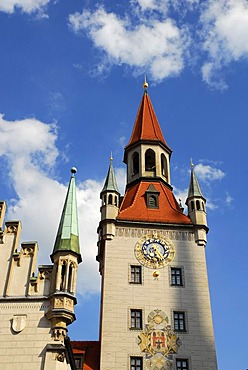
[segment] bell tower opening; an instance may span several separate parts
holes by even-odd
[[[138,152],[134,152],[132,159],[132,175],[137,175],[135,174],[139,173],[139,156]]]
[[[155,155],[155,151],[151,149],[147,149],[145,155],[145,171],[153,172],[153,175],[155,175],[156,165]]]

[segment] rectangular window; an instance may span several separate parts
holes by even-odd
[[[174,311],[173,313],[174,325],[174,330],[177,331],[182,331],[180,332],[186,331],[185,318],[185,312]]]
[[[182,269],[180,268],[171,268],[171,285],[174,286],[183,286],[182,271]]]
[[[78,370],[82,370],[84,362],[84,357],[83,355],[81,356],[76,356],[74,357],[76,368]]]
[[[143,368],[143,358],[141,357],[131,357],[130,360],[130,369],[133,370],[142,370]]]
[[[176,370],[189,370],[188,360],[186,359],[177,359],[176,362]]]
[[[138,309],[131,309],[131,329],[142,329],[142,310]]]
[[[131,273],[131,277],[130,282],[136,284],[141,284],[142,282],[142,271],[141,266],[135,265],[131,265],[130,269]]]

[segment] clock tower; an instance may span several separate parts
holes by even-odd
[[[181,206],[174,197],[170,174],[170,162],[172,151],[164,137],[147,91],[148,84],[145,82],[143,95],[130,139],[124,151],[124,162],[127,166],[127,182],[124,198],[120,197],[111,160],[106,180],[101,195],[102,202],[99,228],[98,253],[99,268],[102,279],[100,338],[101,351],[100,370],[165,370],[169,369],[182,370],[217,370],[209,291],[205,256],[206,236],[208,230],[206,218],[206,201],[203,196],[192,165],[188,197],[186,203],[188,207],[188,215],[184,214]]]

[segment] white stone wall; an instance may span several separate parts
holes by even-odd
[[[16,367],[21,370],[29,370],[42,369],[41,365],[45,355],[44,350],[48,342],[49,343],[54,343],[50,334],[50,323],[44,316],[49,306],[49,302],[34,302],[30,301],[24,302],[18,301],[20,302],[4,302],[0,301],[0,315],[1,319],[0,324],[0,370],[12,370]],[[12,329],[13,323],[14,315],[21,315],[26,316],[26,324],[22,331],[16,332]]]
[[[151,311],[158,309],[164,311],[169,318],[169,322],[173,327],[172,316],[173,311],[185,311],[187,329],[186,333],[178,333],[182,343],[176,356],[182,358],[189,358],[192,370],[217,370],[212,323],[209,292],[204,247],[197,246],[194,240],[194,234],[185,230],[174,231],[172,230],[162,231],[163,235],[171,240],[175,248],[175,257],[170,266],[182,267],[184,272],[185,287],[170,287],[170,269],[168,265],[159,270],[160,276],[156,280],[153,275],[154,270],[143,266],[143,285],[129,284],[130,264],[139,264],[134,253],[134,247],[139,237],[144,233],[150,233],[155,230],[117,228],[115,238],[111,241],[106,241],[104,261],[104,275],[102,296],[103,302],[102,308],[101,351],[101,370],[111,370],[116,369],[120,370],[129,369],[129,356],[143,356],[137,343],[137,339],[142,330],[130,330],[130,309],[143,309],[143,328],[147,321],[147,317]]]

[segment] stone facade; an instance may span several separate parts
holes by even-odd
[[[212,323],[204,247],[196,244],[194,238],[194,232],[185,230],[165,229],[141,229],[126,227],[117,228],[115,239],[106,242],[104,260],[104,274],[102,292],[103,300],[101,334],[101,370],[120,369],[128,369],[130,356],[140,356],[141,352],[138,343],[138,337],[147,322],[147,317],[152,310],[162,310],[168,317],[169,323],[173,328],[173,311],[185,313],[186,331],[177,333],[181,343],[175,356],[189,358],[194,370],[216,370],[216,361],[213,330]],[[154,269],[142,267],[142,284],[135,284],[131,283],[130,266],[139,265],[134,253],[134,248],[138,238],[144,235],[150,235],[151,231],[154,233],[168,235],[175,248],[175,256],[172,262],[158,271],[159,276],[154,278]],[[142,309],[142,329],[132,329],[130,323],[130,315],[131,309]],[[180,267],[183,272],[183,287],[171,286],[171,267]]]
[[[187,216],[183,211],[182,205],[174,198],[170,181],[170,162],[171,150],[165,141],[148,95],[146,90],[139,108],[131,138],[125,149],[124,161],[127,165],[127,184],[124,196],[113,203],[112,198],[119,194],[114,180],[107,177],[104,188],[101,194],[102,204],[99,228],[98,253],[99,269],[102,277],[100,342],[100,370],[106,370],[217,370],[217,366],[205,253],[208,229],[206,215],[206,201],[202,194],[192,164],[189,193],[186,203],[190,208]]]
[[[0,329],[0,370],[9,370],[16,366],[22,370],[64,370],[71,369],[71,360],[67,346],[68,338],[65,342],[68,325],[75,320],[74,309],[76,302],[75,294],[78,263],[81,258],[80,254],[72,251],[68,248],[61,251],[57,249],[52,256],[53,265],[40,265],[36,271],[36,262],[38,250],[38,242],[24,242],[19,246],[21,231],[21,221],[4,221],[6,206],[5,202],[0,202],[0,251],[1,255],[0,266],[0,316],[1,320]],[[65,240],[69,246],[70,236]],[[57,240],[63,240],[59,233]],[[74,203],[70,202],[69,206]]]

